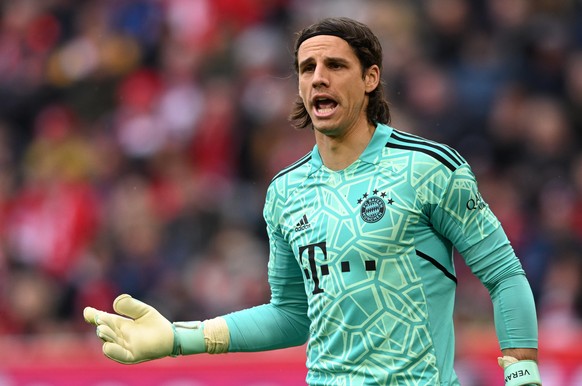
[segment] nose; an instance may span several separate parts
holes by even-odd
[[[318,88],[324,86],[326,87],[329,86],[329,81],[328,72],[325,66],[319,65],[315,68],[313,75],[312,82],[312,84],[314,88]]]

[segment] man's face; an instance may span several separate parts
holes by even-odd
[[[311,118],[315,130],[331,137],[340,137],[363,125],[367,125],[366,111],[368,99],[368,93],[374,90],[379,82],[379,66],[372,66],[362,75],[362,67],[357,57],[347,42],[339,37],[327,35],[318,35],[304,41],[299,48],[297,56],[299,80],[299,92],[307,111]]]

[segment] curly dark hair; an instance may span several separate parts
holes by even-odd
[[[367,25],[352,19],[344,17],[338,18],[327,18],[309,26],[298,32],[294,47],[294,71],[298,74],[298,49],[305,40],[318,35],[330,35],[339,37],[348,43],[358,58],[362,66],[362,77],[364,77],[365,71],[373,65],[377,65],[382,72],[382,48],[378,39]],[[369,122],[373,124],[380,123],[390,124],[390,118],[389,105],[384,94],[383,81],[369,94],[369,102],[367,108],[367,117]],[[300,96],[296,98],[292,111],[289,116],[289,120],[294,127],[301,129],[311,125],[311,119]]]

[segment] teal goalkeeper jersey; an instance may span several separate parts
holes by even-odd
[[[512,312],[507,297],[500,293],[504,280],[513,277],[524,278],[524,273],[498,221],[480,195],[474,176],[465,160],[451,148],[379,124],[371,141],[359,159],[344,170],[333,171],[323,165],[316,146],[313,151],[277,175],[268,189],[264,213],[270,242],[269,279],[273,295],[270,305],[227,316],[231,337],[231,351],[279,348],[307,341],[307,384],[315,385],[457,385],[458,381],[453,369],[454,355],[453,312],[457,279],[453,262],[453,247],[459,251],[473,271],[491,292],[496,314]],[[498,332],[502,347],[536,347],[535,322],[529,321],[523,334],[515,336],[501,327]],[[263,327],[264,342],[249,343],[243,327],[254,323]],[[526,302],[533,303],[526,290]]]

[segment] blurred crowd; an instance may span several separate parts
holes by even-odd
[[[542,326],[577,327],[582,321],[582,4],[574,0],[144,0],[8,0],[0,2],[0,336],[86,331],[81,310],[87,305],[109,310],[116,295],[125,292],[152,304],[171,320],[197,320],[266,302],[270,295],[266,279],[267,245],[262,216],[263,196],[273,174],[312,149],[312,132],[292,129],[286,119],[298,89],[292,66],[294,32],[324,16],[349,16],[369,24],[384,44],[384,83],[391,105],[394,127],[452,145],[472,164],[484,197],[502,222],[523,264],[532,285]],[[457,318],[459,323],[477,323],[490,317],[489,296],[462,264],[458,264],[459,288]]]

